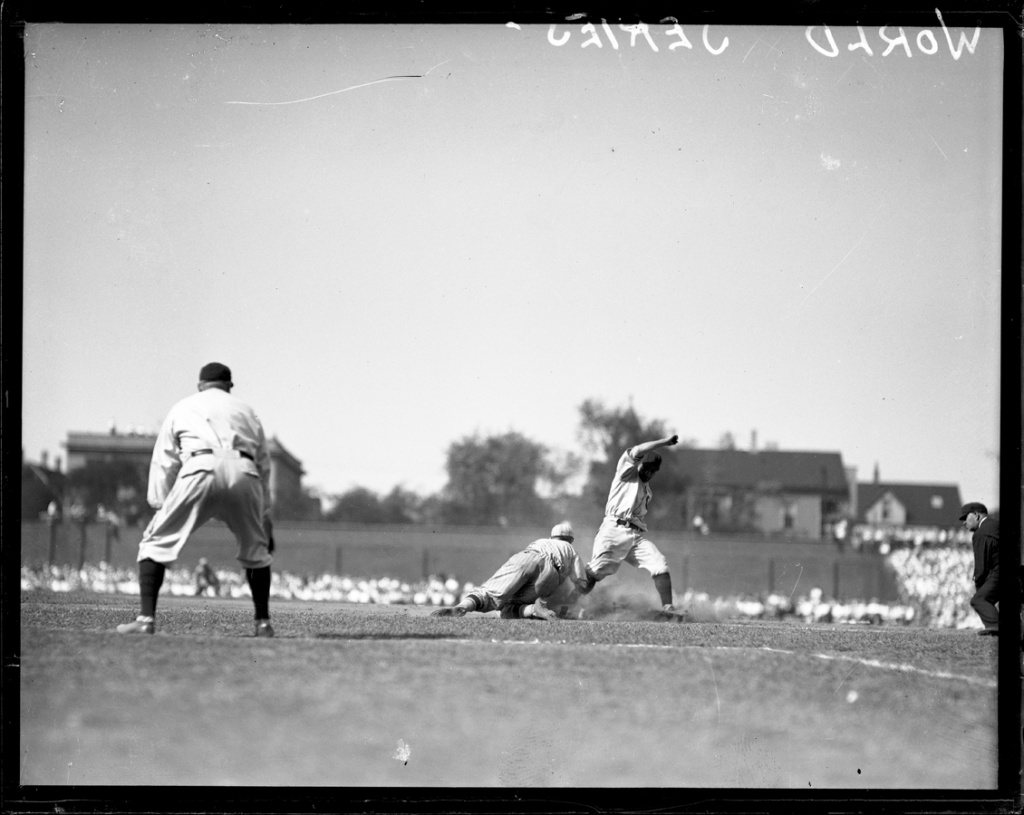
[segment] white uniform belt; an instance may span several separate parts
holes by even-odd
[[[204,455],[212,455],[219,458],[232,459],[244,458],[254,462],[254,457],[250,454],[244,451],[232,449],[212,448],[205,448],[196,450],[188,451],[190,459],[197,456]]]

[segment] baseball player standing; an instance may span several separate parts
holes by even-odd
[[[460,617],[471,611],[487,612],[499,609],[501,618],[532,618],[550,621],[559,615],[546,604],[557,592],[559,597],[571,596],[574,591],[581,590],[587,580],[585,570],[573,545],[574,533],[570,523],[565,521],[553,526],[549,538],[533,541],[522,551],[512,556],[481,586],[471,590],[456,606],[433,611],[432,616],[444,617],[449,616]]]
[[[681,615],[673,606],[672,586],[667,562],[663,554],[647,537],[647,527],[644,520],[652,494],[649,482],[660,468],[662,459],[657,450],[677,444],[678,435],[643,443],[627,449],[620,457],[610,489],[605,511],[605,517],[596,535],[591,558],[586,567],[587,581],[583,591],[587,593],[600,581],[617,571],[623,561],[647,571],[651,574],[661,602],[663,612],[674,617]]]
[[[229,367],[216,362],[205,365],[199,375],[198,392],[176,403],[169,412],[158,435],[151,461],[147,501],[156,511],[141,540],[138,554],[141,613],[135,621],[117,626],[118,633],[154,633],[157,598],[167,565],[175,561],[192,532],[214,517],[223,520],[238,541],[237,559],[243,564],[255,607],[255,636],[271,638],[274,634],[268,609],[274,544],[270,510],[270,458],[262,425],[252,408],[230,394],[233,384]]]

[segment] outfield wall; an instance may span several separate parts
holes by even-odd
[[[509,556],[534,539],[548,535],[548,528],[497,529],[493,528],[334,524],[280,521],[275,527],[275,568],[297,574],[339,573],[355,577],[392,577],[411,582],[433,574],[453,575],[462,581],[483,582]],[[798,598],[816,587],[837,599],[876,599],[888,603],[899,601],[894,574],[883,557],[873,552],[858,552],[823,542],[796,542],[653,532],[651,537],[667,557],[677,594],[689,588],[716,596],[755,594],[770,591]],[[42,520],[22,523],[22,565],[36,567],[51,562],[74,567],[106,561],[116,567],[134,567],[141,529],[127,529],[113,537],[105,524],[48,523]],[[200,557],[206,557],[215,568],[236,568],[234,539],[225,526],[214,521],[193,534],[176,565],[192,569]],[[649,575],[624,564],[614,579],[623,584],[652,589]],[[578,552],[589,559],[596,527],[576,527]]]

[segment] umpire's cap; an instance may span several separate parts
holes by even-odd
[[[986,505],[978,502],[969,502],[962,507],[959,518],[962,521],[966,519],[967,515],[973,512],[979,513],[986,516],[988,512]]]
[[[571,524],[566,520],[555,525],[552,529],[550,535],[551,538],[562,538],[570,542],[574,541],[574,533]]]
[[[223,382],[228,384],[232,384],[231,372],[229,367],[218,362],[212,362],[203,366],[199,375],[200,382]]]

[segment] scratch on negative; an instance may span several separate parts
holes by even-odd
[[[720,719],[720,699],[713,665],[709,657],[705,656],[712,674],[713,681],[716,697],[716,703],[718,716]]]
[[[406,79],[421,78],[426,75],[398,75],[387,77],[369,82],[351,86],[330,92],[300,99],[293,100],[272,102],[254,101],[226,101],[225,104],[248,105],[286,105],[307,102],[371,85],[389,81]]]
[[[794,593],[801,577],[803,568],[804,567],[800,566],[800,571],[794,585],[793,589],[790,594],[789,599],[791,601]]]
[[[945,153],[941,148],[930,132],[924,127],[926,133],[933,142],[939,151],[947,162],[949,161],[948,157]]]
[[[434,66],[426,71],[422,76],[425,77],[434,70],[452,61],[450,58]]]
[[[860,245],[869,230],[865,230],[855,244],[833,268],[830,272],[825,275],[808,293],[800,305],[804,305],[811,296],[845,261]]]
[[[857,666],[856,663],[844,677],[836,688],[833,693],[834,697],[838,691],[847,678],[851,675],[854,670],[855,670]]]

